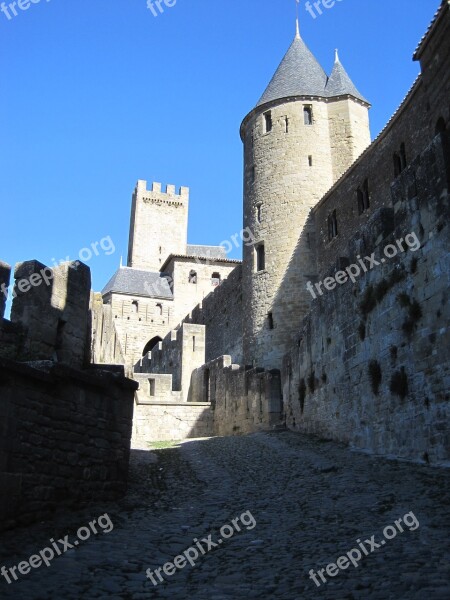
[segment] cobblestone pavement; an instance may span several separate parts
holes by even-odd
[[[243,598],[280,599],[392,599],[419,600],[450,599],[450,472],[357,454],[333,442],[305,437],[288,431],[239,437],[189,441],[173,449],[133,452],[130,491],[122,501],[55,515],[54,520],[2,535],[0,539],[0,566],[12,567],[49,545],[49,538],[59,539],[69,532],[73,542],[78,528],[107,512],[115,527],[110,533],[99,533],[53,560],[50,567],[38,567],[9,585],[0,577],[0,597],[23,600],[68,599],[154,599],[235,600]],[[194,544],[193,538],[219,540],[221,527],[249,510],[257,525],[251,528],[250,520],[230,537],[199,558],[195,567],[188,565],[171,576],[161,573],[166,581],[156,586],[146,577],[146,570],[161,567]],[[331,577],[324,571],[326,582],[317,587],[307,573],[320,570],[358,546],[356,539],[382,541],[384,528],[412,511],[420,525],[413,531],[413,519],[393,538],[363,558],[356,569],[352,564]]]

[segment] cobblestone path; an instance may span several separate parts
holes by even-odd
[[[171,449],[133,452],[130,491],[122,501],[54,515],[54,520],[5,534],[0,539],[0,566],[13,567],[51,544],[49,538],[76,540],[78,528],[107,512],[115,528],[107,534],[102,531],[52,560],[50,566],[37,568],[8,585],[4,576],[0,578],[0,597],[22,600],[69,599],[150,599],[237,600],[250,598],[295,600],[323,598],[337,600],[367,599],[450,600],[450,472],[358,454],[332,442],[306,437],[288,431],[240,437],[190,441]],[[205,551],[208,535],[216,546],[198,558],[194,567],[188,564],[171,575],[159,571],[165,582],[155,586],[146,575],[146,569],[154,571],[195,545],[192,539],[197,538]],[[316,574],[319,588],[308,573],[312,568],[315,574],[353,549],[357,568],[347,559],[347,568],[330,567],[322,573],[326,583]],[[367,553],[357,551],[359,539]]]

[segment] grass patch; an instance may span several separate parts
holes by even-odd
[[[375,308],[377,304],[381,302],[390,289],[396,284],[403,280],[406,276],[404,270],[398,269],[394,269],[387,279],[383,279],[376,286],[369,285],[364,292],[363,297],[360,303],[360,310],[363,316],[365,317]]]
[[[175,447],[179,445],[180,441],[155,441],[153,442],[147,442],[148,446],[152,449],[164,449],[171,448]]]

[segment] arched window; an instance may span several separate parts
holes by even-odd
[[[152,338],[146,345],[143,351],[142,356],[144,356],[150,352],[161,342],[162,342],[162,338],[158,336],[157,336],[153,338]]]
[[[216,272],[214,272],[211,277],[211,282],[212,286],[216,287],[220,285],[221,281],[221,277],[220,273]]]
[[[132,310],[134,313],[138,313],[139,311],[139,305],[138,301],[134,300],[133,302],[132,300]]]
[[[197,272],[193,270],[191,270],[189,274],[189,283],[194,284],[198,283],[197,282]]]
[[[161,316],[163,315],[163,305],[159,303],[156,305],[157,315],[158,313],[160,317]]]

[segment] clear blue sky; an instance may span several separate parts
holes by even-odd
[[[0,258],[11,264],[34,257],[45,263],[68,257],[77,258],[80,249],[111,235],[117,251],[109,256],[102,254],[89,260],[95,289],[100,290],[118,266],[121,254],[126,259],[131,194],[137,178],[191,187],[189,243],[218,244],[242,228],[242,149],[239,133],[240,122],[258,100],[294,36],[295,0],[179,0],[155,19],[144,0],[41,0],[10,19],[0,12],[0,61],[1,167],[0,188],[2,224]],[[438,6],[440,0],[342,0],[314,20],[305,9],[305,0],[300,0],[301,34],[328,74],[332,67],[335,47],[339,48],[341,60],[362,94],[372,102],[371,117],[372,137],[376,136],[402,100],[420,69],[411,56]]]

